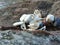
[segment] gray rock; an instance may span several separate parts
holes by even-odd
[[[20,34],[17,33],[19,32],[13,33],[12,31],[8,30],[6,31],[0,31],[0,36],[3,36],[1,37],[0,38],[0,45],[51,45],[55,44],[59,45],[60,43],[59,44],[60,38],[60,36],[51,36],[53,35],[47,36],[40,36],[34,35],[25,31],[20,31]]]

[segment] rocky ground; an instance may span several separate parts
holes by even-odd
[[[47,10],[49,10],[49,13],[53,14],[57,17],[60,17],[60,0],[30,0],[32,1],[27,0],[29,1],[24,1],[13,3],[2,9],[0,9],[0,26],[12,26],[13,23],[17,21],[19,21],[20,16],[25,13],[33,13],[33,11],[37,8],[38,4],[39,4],[44,1],[48,1],[47,2],[52,4],[50,8],[48,9]],[[41,35],[40,36],[34,35],[30,33],[23,31],[19,32],[21,31],[14,31],[9,30],[5,31],[0,31],[0,45],[60,45],[60,32],[59,31],[54,33],[53,30],[51,33],[55,34],[53,35],[55,36],[51,35],[47,36]],[[44,10],[40,9],[41,10],[43,11]],[[46,10],[45,11],[48,12]]]
[[[21,31],[17,32],[8,30],[6,31],[0,31],[0,45],[60,45],[60,36],[56,35],[55,36],[51,35],[47,36],[41,35],[40,36],[34,35],[30,33],[22,31],[20,32]]]

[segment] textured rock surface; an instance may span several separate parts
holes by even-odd
[[[28,33],[28,32],[24,32],[24,31],[22,31],[20,32],[20,31],[17,31],[15,32],[15,31],[9,31],[8,29],[7,31],[0,31],[0,45],[60,45],[60,34],[54,35],[54,36],[53,35],[50,35],[50,36],[44,36],[42,35],[42,36],[33,35],[34,34]],[[9,5],[10,6],[4,9],[0,10],[0,26],[12,26],[12,25],[14,22],[19,21],[19,19],[22,14],[24,14],[24,13],[33,13],[34,9],[37,7],[37,5],[39,3],[40,0],[31,0],[31,1],[28,0],[28,1],[22,3],[22,1],[18,0],[18,3],[16,3],[17,1],[16,0],[15,1],[14,0],[12,1],[10,0],[10,1],[6,0],[7,2],[5,2],[10,4],[11,3],[12,5]],[[41,0],[41,1],[49,1],[49,2],[52,2],[54,5],[53,4],[52,11],[50,10],[50,12],[56,15],[60,16],[60,13],[59,13],[60,12],[60,8],[58,4],[55,4],[55,2],[60,1],[60,0]],[[2,0],[2,1],[5,1],[5,0]],[[56,8],[59,8],[58,10]],[[60,2],[58,2],[60,4]],[[52,33],[54,33],[53,31]],[[57,7],[55,8],[55,7]],[[20,2],[19,1],[20,1]],[[54,13],[53,13],[54,12]]]
[[[20,32],[21,31],[17,32],[8,30],[6,31],[0,31],[0,45],[59,45],[60,43],[60,35],[59,37],[57,36],[51,36],[53,35],[47,36],[40,36],[34,35],[30,33],[22,31]]]

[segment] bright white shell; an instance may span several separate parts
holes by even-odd
[[[13,26],[17,26],[23,24],[23,22],[17,22],[13,23]]]
[[[33,15],[35,14],[23,14],[20,19],[20,21],[25,22],[29,22],[33,20]]]
[[[42,17],[41,13],[37,8],[34,12],[35,15],[41,18]]]
[[[50,14],[48,16],[47,14],[46,21],[49,22],[53,22],[55,17],[53,16],[55,15]]]

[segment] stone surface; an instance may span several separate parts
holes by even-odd
[[[34,35],[30,33],[22,31],[21,32],[19,31],[15,31],[17,32],[8,30],[6,31],[0,31],[0,45],[60,45],[60,34],[47,36],[42,36],[44,35],[40,36]],[[12,26],[13,23],[19,21],[20,16],[25,13],[34,13],[32,12],[36,9],[34,8],[37,8],[38,5],[36,4],[38,4],[40,0],[37,0],[35,1],[36,0],[27,1],[27,3],[22,1],[20,3],[20,0],[16,1],[18,0],[13,1],[15,0],[11,1],[12,0],[8,1],[6,0],[7,1],[6,4],[8,2],[10,4],[7,8],[3,9],[0,10],[0,26]],[[60,7],[56,12],[56,7],[55,9],[53,5],[52,10],[53,11],[50,10],[52,14],[54,12],[55,15],[59,14],[58,15],[59,17],[60,15],[59,11],[60,13]],[[54,2],[60,1],[60,0],[41,0],[42,1],[48,1],[53,3],[54,5],[55,3]],[[1,0],[4,1],[5,1],[5,0]],[[54,33],[53,31],[52,33]],[[17,2],[19,3],[16,3]],[[22,4],[22,2],[23,2],[23,3]],[[11,4],[12,4],[12,5],[11,6]],[[60,5],[58,5],[58,6],[59,6]],[[25,8],[25,6],[26,6],[26,7]],[[56,5],[56,6],[57,6],[57,5]]]
[[[60,43],[59,44],[60,40],[60,35],[59,37],[57,36],[51,36],[53,35],[47,36],[40,36],[34,35],[30,33],[23,31],[19,32],[21,31],[13,33],[15,31],[8,30],[6,31],[0,31],[0,45],[54,45],[52,44],[57,45],[59,45]]]

